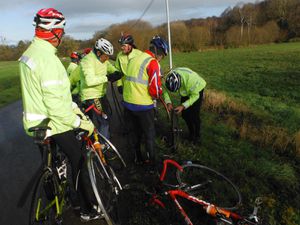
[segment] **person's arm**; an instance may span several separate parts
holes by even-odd
[[[116,60],[114,65],[117,70],[121,72],[122,72],[120,62],[119,56],[120,58],[120,52],[117,56]],[[122,85],[123,87],[123,83],[122,79],[118,79],[120,80],[117,80],[117,83],[118,91],[121,95],[123,91]]]
[[[162,93],[161,83],[160,74],[160,67],[157,61],[158,60],[152,59],[147,68],[147,73],[149,77],[148,80],[148,90],[151,97],[155,99],[159,98],[159,97]]]
[[[108,81],[105,73],[104,76],[97,76],[95,71],[97,64],[95,63],[99,63],[101,62],[97,62],[98,59],[94,59],[88,58],[88,60],[85,60],[85,57],[81,62],[81,67],[84,77],[86,84],[88,87],[99,85]]]
[[[199,94],[198,89],[196,89],[192,90],[191,87],[188,91],[187,89],[188,93],[189,99],[188,99],[183,103],[182,104],[185,108],[186,110],[189,107],[195,102],[199,99]],[[195,83],[194,85],[196,85]]]
[[[80,66],[77,66],[71,73],[69,77],[70,82],[71,86],[73,86],[77,85],[77,84],[80,80]]]

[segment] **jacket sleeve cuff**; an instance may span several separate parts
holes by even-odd
[[[185,108],[186,109],[190,106],[187,100],[186,102],[185,102],[182,104]]]
[[[72,109],[75,110],[73,109],[78,108],[78,105],[74,102],[72,102]]]
[[[73,125],[75,127],[73,128],[78,128],[80,125],[80,121],[81,121],[79,116],[76,116],[76,119]]]

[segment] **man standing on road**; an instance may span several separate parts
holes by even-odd
[[[121,46],[121,50],[118,54],[116,58],[115,65],[118,71],[122,72],[122,74],[125,74],[127,70],[127,66],[129,61],[133,58],[141,54],[143,52],[139,50],[135,46],[133,36],[129,34],[123,34],[119,40],[118,42],[119,42]],[[118,92],[122,95],[123,93],[123,83],[124,75],[123,78],[117,81]]]
[[[165,84],[168,90],[172,92],[176,92],[178,91],[181,97],[181,105],[177,106],[174,110],[178,114],[182,112],[182,116],[186,123],[189,131],[189,140],[196,144],[200,144],[201,126],[200,110],[203,98],[204,89],[206,85],[206,81],[197,73],[188,68],[184,67],[180,67],[170,71],[167,75]],[[173,105],[167,92],[165,91],[163,95],[169,111],[173,110]]]
[[[82,103],[88,114],[99,131],[101,133],[107,138],[109,139],[109,118],[111,114],[109,103],[106,96],[107,86],[107,82],[109,81],[113,82],[121,78],[121,73],[117,71],[115,67],[108,61],[109,57],[113,55],[113,45],[107,40],[103,38],[98,39],[96,42],[93,50],[83,58],[80,63],[80,96]]]
[[[143,162],[141,150],[142,134],[145,134],[146,150],[149,155],[149,167],[151,173],[155,168],[155,138],[154,115],[154,107],[153,100],[159,98],[162,93],[160,74],[160,67],[159,63],[168,53],[168,45],[163,39],[158,36],[156,36],[151,40],[149,49],[138,56],[130,60],[127,67],[127,72],[125,73],[123,97],[124,101],[124,113],[125,121],[130,122],[133,126],[132,131],[135,136],[131,139],[132,143],[130,145],[135,152],[131,153],[133,158],[135,154],[135,159],[131,159],[139,164]]]
[[[71,162],[73,183],[78,183],[78,191],[81,210],[81,219],[84,221],[99,218],[99,214],[94,211],[87,196],[85,195],[86,191],[84,187],[88,185],[87,181],[85,180],[88,176],[86,167],[82,167],[82,154],[81,147],[75,136],[73,129],[78,127],[89,132],[90,135],[93,132],[94,126],[82,113],[76,105],[72,103],[70,88],[70,84],[67,73],[62,63],[56,55],[57,49],[61,42],[64,33],[65,19],[62,13],[53,8],[49,8],[39,10],[34,18],[35,32],[35,36],[31,44],[21,57],[19,61],[23,106],[23,122],[25,130],[28,133],[29,128],[39,125],[47,125],[52,129],[47,131],[47,136],[51,136],[55,142],[65,154]],[[80,177],[77,179],[78,173]]]

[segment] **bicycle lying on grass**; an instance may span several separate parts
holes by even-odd
[[[43,159],[43,170],[36,184],[33,194],[30,211],[30,225],[37,224],[62,224],[63,220],[63,213],[69,203],[69,198],[70,188],[68,180],[68,174],[67,170],[68,166],[67,159],[57,149],[51,138],[45,138],[46,132],[50,128],[45,126],[41,127],[37,126],[28,130],[34,134],[34,141],[42,151]],[[89,137],[83,132],[78,133],[77,138],[83,140],[83,146],[87,153],[87,166],[92,189],[101,212],[109,225],[116,225],[119,221],[114,207],[117,202],[117,196],[122,187],[113,169],[118,169],[126,167],[124,160],[115,147],[101,134],[95,129],[93,137]]]
[[[139,205],[136,210],[142,207],[141,215],[129,220],[128,224],[152,224],[150,225],[159,224],[169,225],[182,224],[192,225],[199,224],[208,224],[221,225],[230,224],[249,225],[260,224],[257,215],[258,203],[253,212],[250,216],[245,217],[233,212],[241,205],[241,195],[237,188],[227,177],[216,171],[208,167],[190,162],[180,165],[174,160],[168,159],[163,161],[163,167],[159,179],[150,190],[146,188],[142,188],[137,184],[130,184],[125,186],[130,195],[133,200],[137,201],[142,199],[145,203]],[[172,175],[166,172],[172,170]]]

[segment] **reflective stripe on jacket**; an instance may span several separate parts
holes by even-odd
[[[92,51],[82,59],[79,65],[80,67],[80,96],[82,101],[92,99],[99,98],[103,97],[106,93],[107,85],[108,80],[106,75],[112,73],[116,71],[116,69],[108,60],[103,63],[99,61],[99,60],[93,51]]]
[[[131,52],[127,55],[128,54],[123,54],[123,52],[122,51],[118,53],[115,63],[115,65],[116,69],[124,74],[126,73],[127,69],[128,62],[133,58],[143,53],[142,52],[142,51],[133,48]],[[123,75],[122,79],[118,80],[117,82],[117,86],[122,86],[125,78]]]
[[[180,95],[184,97],[187,96],[190,98],[184,102],[182,105],[186,108],[190,107],[194,102],[196,102],[199,97],[199,92],[204,89],[206,85],[206,81],[197,73],[188,68],[184,67],[179,67],[172,70],[176,72],[180,75],[181,81],[181,85],[178,91]],[[166,103],[171,103],[171,101],[166,89],[164,89],[163,96]]]
[[[64,66],[56,55],[56,48],[46,41],[35,37],[31,44],[23,54],[19,60],[19,64],[21,84],[23,105],[23,123],[25,131],[29,134],[28,129],[39,124],[46,118],[50,119],[48,126],[52,127],[49,135],[52,135],[65,132],[79,126],[80,120],[78,116],[73,112],[72,105],[72,100],[70,90],[70,83]]]
[[[152,97],[150,95],[148,91],[148,76],[147,71],[146,69],[148,65],[153,58],[149,54],[145,53],[143,53],[129,61],[127,69],[127,73],[126,71],[125,75],[123,91],[123,98],[125,102],[134,104],[139,105],[152,105],[153,103]]]

